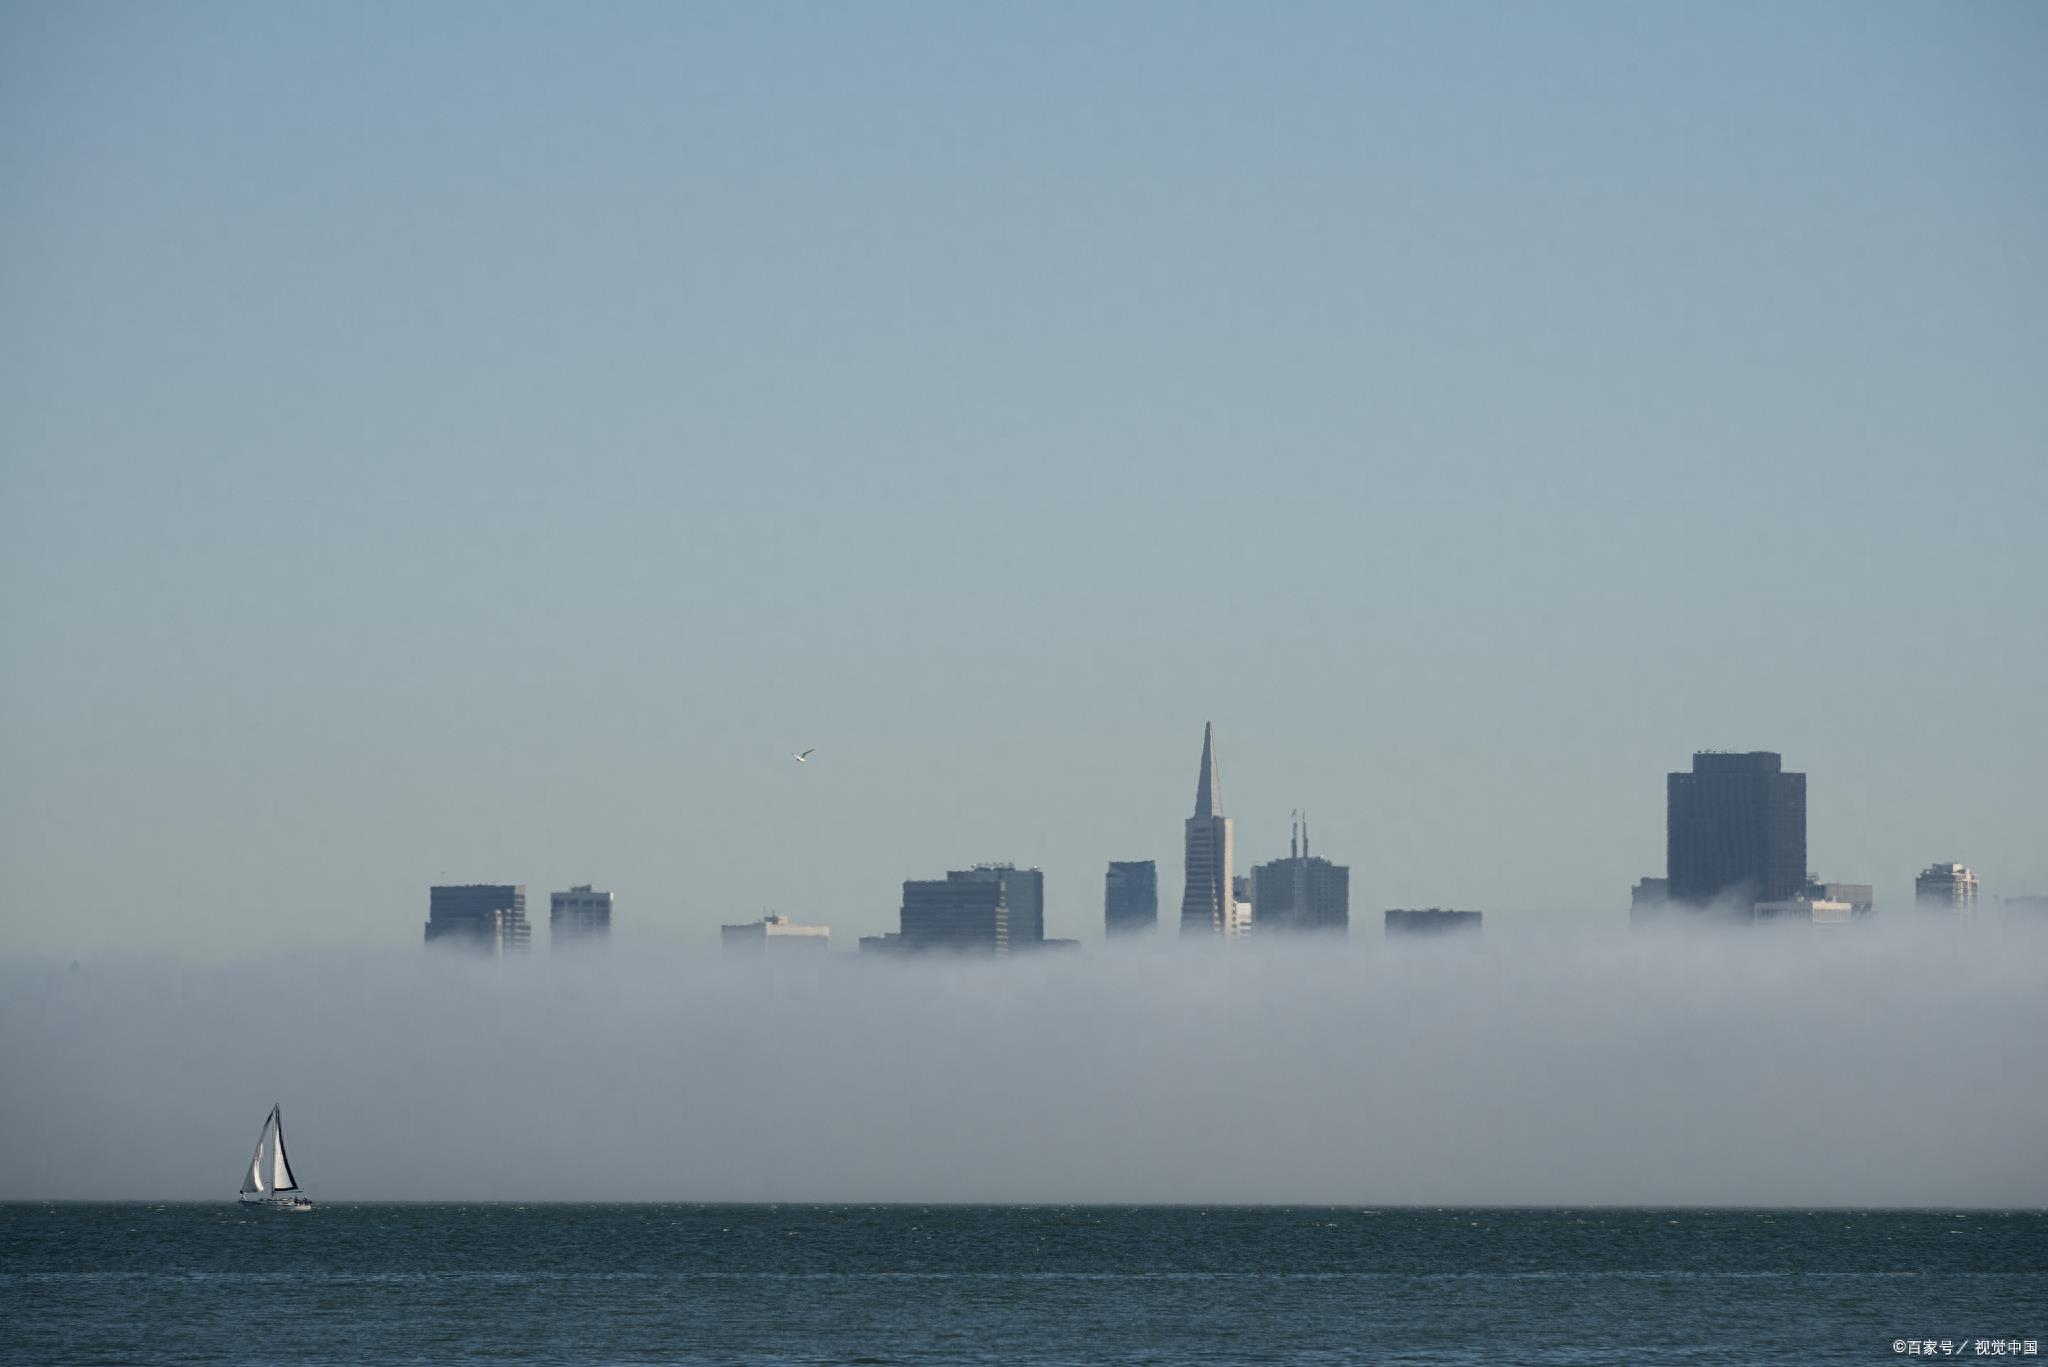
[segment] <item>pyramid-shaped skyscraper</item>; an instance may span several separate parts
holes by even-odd
[[[1181,916],[1181,935],[1226,938],[1232,933],[1235,912],[1232,873],[1232,828],[1230,819],[1221,814],[1220,780],[1214,754],[1213,724],[1206,724],[1193,817],[1186,821],[1185,867],[1186,879]]]

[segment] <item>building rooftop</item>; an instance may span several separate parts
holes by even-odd
[[[1695,752],[1692,757],[1695,773],[1757,772],[1776,773],[1782,771],[1782,756],[1777,752],[1759,751],[1745,752],[1705,750]]]

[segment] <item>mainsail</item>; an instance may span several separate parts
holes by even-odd
[[[278,1192],[298,1190],[298,1186],[291,1172],[286,1155],[280,1104],[274,1104],[271,1118],[274,1147],[272,1170],[272,1190]]]
[[[240,1188],[242,1195],[266,1196],[277,1192],[296,1191],[298,1187],[289,1167],[284,1145],[280,1105],[274,1104],[263,1125],[252,1161]]]

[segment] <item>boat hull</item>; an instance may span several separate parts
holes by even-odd
[[[268,1209],[297,1212],[307,1212],[313,1208],[313,1204],[308,1198],[268,1197],[245,1197],[240,1198],[240,1204],[246,1207],[258,1207]]]

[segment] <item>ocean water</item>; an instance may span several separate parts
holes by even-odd
[[[308,1215],[243,1211],[229,1204],[61,1204],[0,1205],[0,1361],[10,1364],[709,1363],[1863,1363],[1911,1360],[1896,1341],[1948,1340],[1972,1361],[1977,1340],[2048,1340],[2048,1213],[1357,1208],[324,1204]]]

